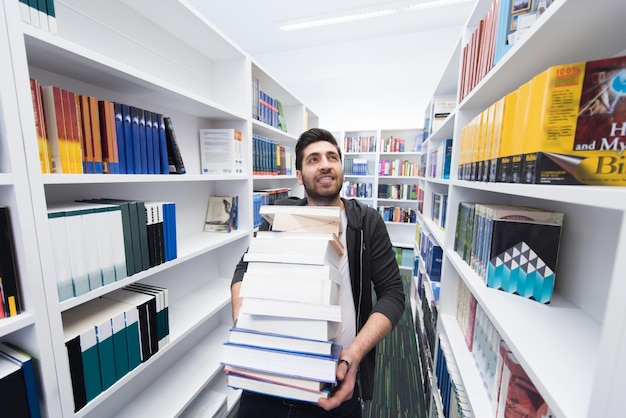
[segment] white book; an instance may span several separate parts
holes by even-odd
[[[69,245],[65,222],[65,214],[63,210],[48,207],[48,222],[51,240],[52,252],[54,262],[57,285],[58,298],[60,302],[67,300],[75,296],[73,286],[69,249]]]
[[[200,137],[201,173],[204,174],[220,175],[239,174],[243,173],[242,142],[243,139],[242,132],[236,129],[200,129],[199,133]]]
[[[110,209],[107,213],[109,220],[111,240],[113,248],[113,258],[115,273],[115,280],[118,281],[127,277],[126,260],[126,256],[124,242],[124,233],[123,229],[121,207],[118,205],[111,205]]]
[[[329,385],[326,383],[313,380],[281,375],[253,370],[234,366],[228,366],[228,365],[223,368],[227,375],[234,374],[254,379],[261,380],[270,381],[274,383],[298,388],[313,391],[320,391]]]
[[[66,232],[68,239],[69,257],[75,297],[86,293],[90,290],[89,283],[89,276],[87,260],[87,255],[85,237],[83,232],[82,217],[82,213],[68,205],[63,208],[65,212],[65,218]]]
[[[251,391],[264,394],[313,403],[317,403],[320,398],[327,399],[330,395],[330,390],[315,391],[279,384],[271,381],[255,379],[237,374],[227,374],[227,384],[232,387]]]
[[[332,383],[336,383],[336,366],[341,347],[334,346],[332,356],[317,356],[239,345],[226,342],[223,347],[222,361],[224,365],[230,365],[259,371],[309,379]]]
[[[255,346],[264,348],[275,349],[286,351],[327,356],[332,356],[332,340],[324,341],[293,337],[286,335],[265,333],[236,327],[231,329],[229,335],[229,342],[241,345]]]
[[[250,241],[249,247],[247,252],[244,256],[244,261],[248,262],[253,261],[304,264],[324,265],[329,263],[338,268],[341,259],[341,255],[337,251],[328,238],[321,237],[315,238],[301,236],[304,234],[276,233],[271,233],[267,235],[253,237]]]
[[[327,305],[277,300],[246,297],[243,299],[240,312],[256,315],[262,315],[293,318],[321,320],[335,322],[341,322],[341,306],[337,305]]]
[[[244,312],[240,312],[237,321],[237,327],[268,333],[281,334],[302,338],[325,341],[330,340],[339,334],[339,323],[320,320],[280,317],[248,314]]]
[[[333,206],[295,206],[273,205],[265,205],[260,208],[260,213],[272,226],[272,231],[283,232],[311,232],[334,233],[339,236],[341,229],[341,208]]]
[[[240,290],[240,296],[245,298],[249,297],[316,304],[329,305],[337,305],[339,302],[339,286],[336,282],[323,278],[301,277],[296,274],[289,276],[285,276],[265,274],[257,274],[246,272]]]
[[[289,263],[250,262],[247,266],[247,273],[258,275],[269,275],[283,277],[314,278],[321,278],[339,283],[342,283],[342,278],[337,268],[332,265],[308,265]]]

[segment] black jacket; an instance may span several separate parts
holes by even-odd
[[[356,312],[356,325],[357,333],[363,326],[372,312],[378,312],[386,316],[395,327],[401,317],[405,307],[405,294],[396,258],[384,222],[378,212],[356,200],[342,198],[348,222],[346,238],[352,290]],[[364,400],[372,400],[374,383],[375,359],[375,348],[366,355],[359,367],[361,394]],[[248,264],[242,259],[235,269],[232,284],[242,280]],[[280,205],[306,205],[306,199],[290,198],[275,202]],[[265,220],[259,230],[269,230],[269,225]],[[375,305],[372,293],[372,283],[376,296]]]

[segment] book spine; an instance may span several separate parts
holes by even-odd
[[[184,164],[181,153],[179,148],[174,129],[172,122],[170,117],[164,117],[165,130],[167,143],[167,147],[169,162],[169,172],[176,174],[182,174],[186,173]]]

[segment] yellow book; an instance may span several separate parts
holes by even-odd
[[[46,126],[46,130],[48,135],[50,166],[52,173],[70,173],[70,161],[68,155],[67,138],[66,133],[65,120],[63,116],[63,91],[59,87],[53,86],[42,86],[42,93],[44,108]]]
[[[497,173],[498,159],[500,147],[500,143],[502,138],[502,133],[504,113],[506,100],[506,96],[504,96],[494,104],[494,108],[492,124],[492,138],[490,142],[491,147],[490,156],[490,165],[489,182],[493,182],[497,181]]]
[[[547,80],[544,86],[546,98],[538,119],[539,127],[533,128],[541,132],[529,145],[525,158],[531,167],[528,182],[543,184],[572,184],[613,185],[622,186],[626,185],[626,167],[624,163],[626,147],[626,101],[623,97],[626,93],[626,56],[566,64],[551,67],[543,73]]]
[[[508,182],[509,170],[511,163],[513,137],[513,133],[515,128],[515,122],[517,115],[517,105],[518,89],[504,96],[504,108],[500,133],[498,157],[497,180],[499,182]]]

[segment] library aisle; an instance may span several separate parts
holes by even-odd
[[[427,417],[427,412],[421,395],[424,390],[419,377],[419,368],[418,351],[415,334],[415,328],[412,317],[408,296],[410,292],[410,275],[402,274],[407,301],[404,313],[394,330],[381,341],[377,347],[376,380],[373,399],[365,404],[363,418],[420,418]]]

